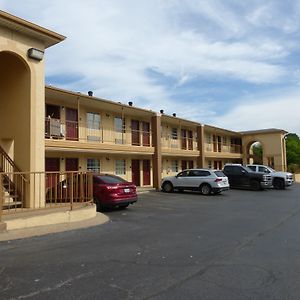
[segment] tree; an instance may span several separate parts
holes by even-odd
[[[287,163],[288,167],[293,169],[298,168],[300,167],[300,141],[299,137],[295,134],[288,134],[286,140],[286,147],[287,159]]]
[[[254,161],[252,162],[260,164],[264,161],[262,160],[263,156],[263,151],[262,146],[261,144],[257,142],[258,143],[254,143],[252,147],[254,157]]]

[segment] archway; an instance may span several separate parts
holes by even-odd
[[[247,160],[247,164],[263,164],[263,157],[264,151],[262,143],[259,141],[252,141],[248,143],[246,149]]]
[[[23,171],[30,171],[30,125],[31,121],[30,106],[30,69],[26,62],[20,57],[12,52],[4,51],[0,53],[0,119],[0,144],[5,151],[15,162],[18,167]]]

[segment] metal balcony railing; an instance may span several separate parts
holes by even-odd
[[[186,150],[197,150],[197,141],[193,138],[181,137],[177,137],[176,139],[168,135],[165,135],[161,137],[162,147],[166,148]]]
[[[234,144],[228,145],[226,145],[218,143],[212,144],[214,143],[205,143],[205,151],[210,152],[228,153],[234,153],[241,154],[242,152],[242,147],[243,146]]]
[[[92,173],[86,172],[15,172],[11,173],[5,172],[0,172],[0,222],[2,214],[8,214],[37,209],[50,208],[56,208],[62,206],[66,206],[71,210],[75,207],[86,205],[93,202],[93,182]],[[33,193],[35,202],[32,208],[25,204],[30,202],[29,198],[26,202],[26,197],[32,197],[29,194],[30,188]],[[7,178],[26,178],[26,181],[16,180],[14,182],[13,190],[11,184],[5,184]],[[22,191],[23,198],[21,196],[13,191]]]
[[[133,130],[129,128],[125,127],[116,129],[105,126],[98,124],[93,124],[93,126],[85,122],[65,121],[57,120],[59,119],[46,118],[45,123],[45,138],[59,139],[63,140],[80,141],[91,142],[96,143],[119,144],[137,146],[150,147],[152,144],[152,135],[151,131],[137,130]]]

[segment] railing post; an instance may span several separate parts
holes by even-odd
[[[89,193],[88,198],[92,200],[90,201],[93,201],[93,177],[92,173],[89,173],[88,176],[88,187]]]
[[[70,194],[71,192],[70,199],[70,210],[73,210],[73,200],[74,188],[73,184],[74,186],[74,180],[73,173],[71,173],[71,189]]]

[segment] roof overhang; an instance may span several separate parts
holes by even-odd
[[[243,135],[251,135],[266,134],[279,133],[284,134],[288,133],[288,132],[282,129],[271,128],[269,129],[253,130],[249,131],[245,131],[239,132]]]
[[[71,104],[77,103],[77,101],[84,105],[92,108],[99,109],[100,106],[102,110],[113,111],[122,115],[122,113],[129,115],[139,116],[141,117],[150,118],[156,115],[156,112],[149,110],[140,108],[133,106],[127,105],[120,102],[116,102],[114,101],[87,95],[79,92],[75,92],[47,85],[45,88],[46,94],[46,99],[55,99],[61,101],[69,102]]]
[[[66,37],[57,33],[47,29],[25,20],[10,14],[1,10],[0,11],[0,26],[2,26],[21,33],[22,34],[32,37],[43,42],[46,48],[50,47],[64,40]]]

